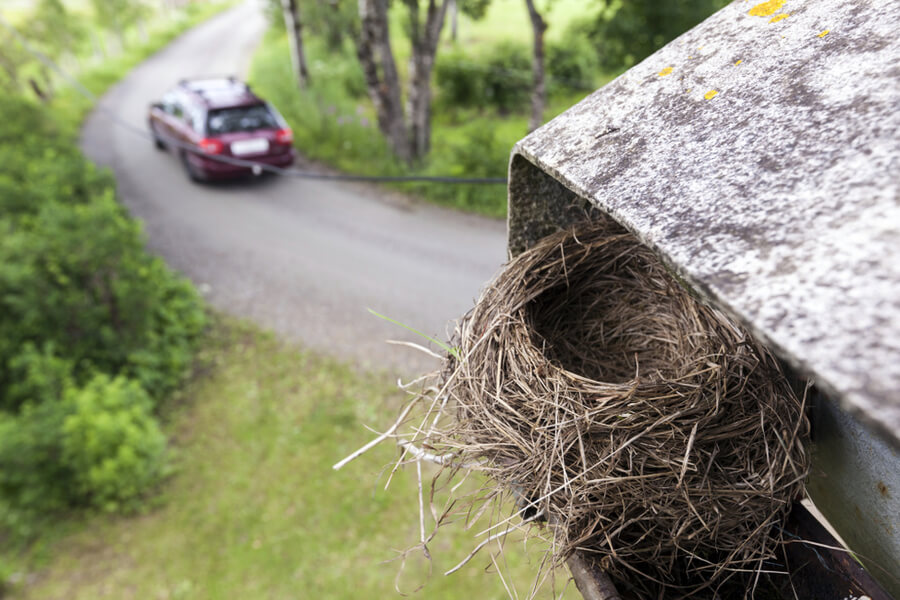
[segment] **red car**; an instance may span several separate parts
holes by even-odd
[[[147,122],[158,149],[170,147],[175,151],[191,181],[203,181],[233,178],[262,172],[262,165],[288,167],[294,163],[293,135],[283,118],[272,106],[254,94],[246,84],[233,78],[183,80],[165,95],[161,101],[151,105]],[[228,162],[229,158],[252,162],[253,166]]]

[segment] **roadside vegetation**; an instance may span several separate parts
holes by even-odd
[[[252,327],[212,318],[193,286],[145,251],[142,230],[117,201],[113,176],[84,159],[77,146],[78,128],[92,103],[26,54],[20,54],[15,79],[2,80],[0,139],[0,598],[256,598],[305,596],[331,598],[395,596],[400,556],[417,538],[414,494],[403,503],[383,490],[383,469],[394,458],[389,448],[374,453],[336,474],[329,466],[355,448],[366,434],[359,423],[381,424],[394,410],[396,389],[386,376],[360,374],[344,364],[286,347]],[[228,4],[188,5],[178,18],[166,13],[163,26],[145,14],[146,39],[125,28],[123,38],[135,42],[101,61],[58,54],[53,58],[73,65],[80,81],[99,95],[137,63],[185,29]],[[455,538],[443,537],[432,579],[422,554],[410,554],[397,586],[408,592],[427,582],[429,598],[506,597],[502,581],[475,568],[449,579],[439,575],[478,543],[471,532],[459,531]],[[497,558],[518,588],[529,585],[536,568],[518,547]],[[33,22],[24,11],[15,15],[19,30],[37,43],[24,24]],[[409,475],[400,472],[392,484],[410,490]],[[6,37],[2,58],[11,56],[18,42]],[[28,81],[33,74],[42,77],[39,94]]]
[[[319,3],[312,0],[294,0],[297,18],[302,23],[303,75],[298,72],[292,26],[285,30],[286,13],[279,0],[268,0],[272,29],[255,55],[251,72],[251,84],[278,107],[293,127],[296,146],[304,156],[344,171],[369,175],[423,174],[468,177],[505,177],[511,146],[537,125],[557,115],[727,2],[720,0],[659,5],[648,0],[609,2],[602,0],[460,0],[456,3],[419,0],[395,4],[378,22],[379,2],[365,1],[368,13],[362,14],[353,0]],[[503,185],[458,185],[423,183],[397,186],[438,204],[495,217],[506,215],[506,191]],[[427,92],[421,91],[421,61],[414,49],[426,43],[421,32],[431,24],[428,15],[448,4],[434,51]],[[425,125],[417,115],[414,99],[425,94],[431,99]],[[377,37],[384,28],[390,31],[389,41]],[[363,57],[391,55],[391,62]],[[535,49],[539,40],[540,66]],[[424,135],[429,143],[415,142]],[[398,76],[388,76],[394,67]]]
[[[381,447],[337,474],[329,466],[360,444],[360,423],[383,424],[394,411],[396,390],[383,376],[359,373],[340,363],[286,347],[249,326],[212,317],[191,284],[146,251],[142,230],[117,201],[114,177],[87,161],[77,148],[78,129],[92,103],[23,48],[15,36],[0,26],[0,278],[0,598],[149,598],[392,597],[400,561],[395,560],[417,537],[415,496],[384,493],[384,468],[395,454]],[[402,151],[383,134],[354,38],[359,26],[354,1],[300,2],[301,15],[307,14],[306,79],[299,88],[284,28],[274,26],[254,58],[252,81],[289,118],[301,153],[342,170],[371,174],[419,173],[479,177],[504,177],[509,149],[533,124],[534,93],[526,11],[515,0],[461,0],[456,41],[445,30],[429,85],[428,141]],[[33,0],[0,15],[41,52],[64,67],[98,95],[175,36],[233,2],[157,2],[130,0]],[[545,119],[556,115],[662,41],[653,37],[643,50],[615,49],[597,42],[614,4],[560,0],[538,7],[547,23]],[[538,568],[511,538],[497,560],[507,580],[485,575],[475,564],[496,571],[487,554],[450,579],[439,575],[476,545],[472,533],[461,528],[441,538],[427,590],[428,598],[502,598],[510,585],[524,592]],[[417,185],[403,187],[441,204],[494,216],[506,214],[504,186]],[[411,2],[396,4],[389,16],[399,76],[408,79],[413,51],[405,23]],[[428,566],[419,554],[411,554],[397,586],[408,593],[426,581]],[[415,487],[402,471],[391,485]]]
[[[170,271],[161,260],[146,253],[142,231],[116,200],[113,176],[94,167],[77,149],[78,127],[91,104],[29,53],[5,27],[0,54],[0,113],[4,117],[0,125],[0,548],[0,593],[26,550],[74,511],[134,512],[170,470],[168,442],[158,419],[158,405],[184,382],[206,320],[204,305],[190,283]],[[85,20],[56,0],[40,0],[4,19],[46,55],[73,63],[86,62],[78,77],[95,93],[101,93],[139,61],[194,24],[222,9],[225,3],[197,4],[163,16],[143,11],[143,33],[130,44],[131,30],[120,22],[118,51],[105,61],[89,66],[75,33],[94,25],[96,37],[107,31],[102,23]]]

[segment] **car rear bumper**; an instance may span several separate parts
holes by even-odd
[[[202,173],[205,178],[210,180],[235,178],[254,174],[253,167],[237,165],[219,160],[206,156],[191,154],[188,158],[196,169]],[[254,163],[282,168],[290,167],[295,161],[295,152],[292,147],[286,152],[262,156],[250,157],[242,159]]]

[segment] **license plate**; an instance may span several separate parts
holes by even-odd
[[[231,151],[234,156],[243,156],[253,154],[259,154],[267,152],[269,149],[269,141],[264,138],[255,138],[255,139],[239,140],[231,143]]]

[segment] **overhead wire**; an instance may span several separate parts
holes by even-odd
[[[185,151],[200,155],[208,159],[231,165],[249,168],[255,172],[266,172],[282,176],[313,180],[360,182],[401,183],[489,184],[507,184],[507,178],[491,177],[466,177],[435,175],[371,175],[347,173],[333,174],[304,170],[293,167],[285,168],[231,156],[204,153],[195,146],[167,135],[164,140],[166,144]],[[156,141],[155,136],[148,131],[123,119],[112,110],[102,105],[99,98],[76,78],[68,73],[53,60],[31,44],[28,39],[0,15],[0,26],[7,30],[22,46],[27,52],[70,84],[82,96],[94,103],[95,110],[104,114],[108,121],[133,134],[149,141]]]

